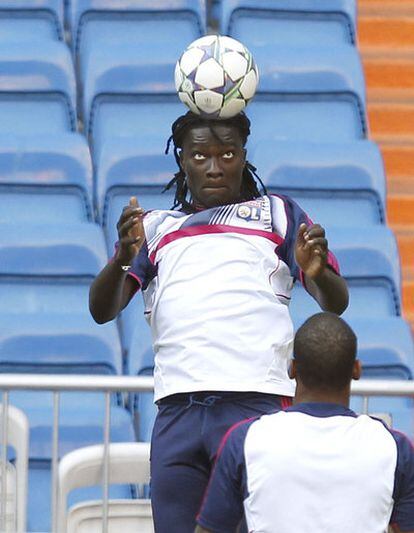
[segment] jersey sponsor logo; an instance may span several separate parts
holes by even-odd
[[[257,207],[251,207],[247,205],[242,205],[238,207],[238,209],[236,215],[240,218],[247,221],[256,221],[260,220],[261,216],[261,209]]]

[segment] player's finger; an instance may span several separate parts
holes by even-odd
[[[308,228],[307,229],[307,233],[309,237],[309,239],[312,239],[318,237],[325,237],[325,229],[321,226],[319,224],[315,224]]]
[[[315,238],[309,239],[306,244],[307,247],[311,248],[315,247],[319,247],[322,249],[326,250],[328,246],[328,243],[326,238],[322,237],[317,237]]]
[[[306,241],[307,227],[305,223],[302,223],[299,227],[297,235],[297,241],[298,243],[303,245]]]
[[[131,198],[130,196],[129,205],[132,207],[139,207],[139,204],[137,198],[134,196],[132,196]]]

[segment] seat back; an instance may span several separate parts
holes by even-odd
[[[64,0],[2,0],[0,7],[0,40],[9,41],[25,41],[29,35],[31,40],[36,39],[53,39],[63,40],[64,32]]]
[[[161,153],[171,132],[171,123],[187,110],[177,96],[174,84],[174,71],[177,54],[168,50],[154,55],[142,50],[138,53],[123,46],[118,49],[115,45],[110,51],[101,50],[94,59],[94,69],[88,69],[84,84],[82,108],[86,130],[93,148],[95,161],[104,142],[115,137],[119,138],[134,137],[137,146],[146,139],[151,140]]]
[[[261,45],[251,49],[260,73],[259,87],[255,97],[246,109],[246,113],[252,121],[252,132],[248,146],[254,146],[263,140],[288,140],[322,142],[343,142],[365,138],[367,130],[365,86],[361,61],[357,51],[353,46],[345,45],[338,47],[333,54],[331,49],[312,47],[290,48],[277,45]]]
[[[76,130],[76,91],[74,70],[70,53],[66,45],[58,41],[46,40],[35,40],[28,45],[24,42],[0,42],[0,134],[34,135],[62,133]]]
[[[363,140],[346,143],[326,143],[275,141],[264,141],[248,153],[249,159],[257,167],[259,175],[270,193],[281,193],[289,196],[298,202],[301,207],[308,211],[311,218],[327,227],[340,225],[353,226],[380,224],[385,223],[385,199],[386,195],[384,166],[378,146],[370,141]]]
[[[356,36],[356,0],[331,0],[327,2],[323,0],[289,0],[289,2],[282,0],[222,0],[219,13],[221,33],[229,35],[239,40],[248,46],[268,42],[283,45],[316,45],[333,46],[344,43],[355,44]]]
[[[59,481],[58,510],[58,530],[62,532],[67,531],[67,516],[66,512],[67,498],[70,491],[78,487],[96,485],[102,483],[103,471],[104,449],[102,445],[97,445],[78,449],[64,456],[60,461],[58,477]],[[149,460],[149,443],[117,443],[109,445],[109,483],[126,483],[145,484],[149,482],[150,465]]]
[[[158,0],[154,2],[150,0],[123,0],[115,5],[112,0],[71,0],[69,7],[69,19],[75,55],[83,52],[83,47],[87,47],[90,43],[90,38],[97,40],[98,44],[108,44],[105,40],[109,35],[112,42],[122,42],[128,45],[137,44],[145,46],[157,40],[164,44],[164,47],[173,46],[175,41],[189,43],[196,38],[204,34],[206,30],[206,0],[180,0],[172,2],[168,0]]]
[[[88,223],[43,225],[30,225],[24,224],[1,224],[0,241],[0,312],[18,316],[22,314],[38,315],[41,313],[61,315],[73,314],[88,316],[88,297],[89,285],[98,272],[104,267],[107,261],[107,255],[102,230],[97,224]]]
[[[79,134],[65,133],[58,136],[43,136],[29,137],[0,135],[0,223],[15,221],[22,223],[61,223],[63,214],[66,223],[93,220],[92,197],[93,193],[92,174],[92,167],[89,150],[85,138]]]
[[[29,424],[26,415],[19,409],[12,405],[8,405],[7,410],[7,445],[13,448],[16,455],[14,468],[10,463],[7,463],[7,481],[6,485],[7,491],[6,518],[5,531],[23,533],[27,531],[26,526],[27,493],[28,483],[28,463],[29,441]],[[2,424],[3,414],[3,405],[0,405],[0,421]]]

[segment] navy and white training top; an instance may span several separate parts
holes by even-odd
[[[389,523],[396,523],[402,531],[414,531],[414,451],[407,437],[386,427],[382,422],[366,415],[356,415],[353,411],[337,404],[319,403],[302,403],[279,412],[239,423],[232,427],[223,439],[197,521],[203,527],[217,533],[233,533],[245,512],[249,533],[386,533]]]
[[[292,354],[293,327],[289,311],[290,296],[294,281],[303,277],[295,261],[294,250],[297,232],[301,223],[311,223],[306,213],[293,201],[287,197],[270,195],[244,202],[212,208],[190,214],[181,211],[155,210],[146,214],[143,220],[146,238],[146,244],[135,259],[130,273],[141,287],[145,302],[145,313],[151,327],[155,357],[154,383],[155,387],[155,400],[177,393],[211,390],[232,391],[251,391],[293,396],[294,385],[287,375],[288,362]],[[338,265],[331,253],[327,262],[333,270],[338,271]]]

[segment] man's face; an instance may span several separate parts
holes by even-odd
[[[238,130],[230,126],[214,124],[214,134],[209,127],[197,127],[190,130],[185,138],[180,156],[182,168],[187,176],[187,183],[194,203],[203,207],[212,207],[238,202],[241,198],[240,194],[242,181],[242,175],[245,164],[245,151]]]

